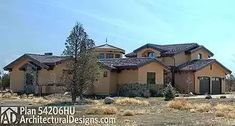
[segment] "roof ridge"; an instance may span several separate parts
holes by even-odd
[[[68,57],[70,56],[66,56],[60,55],[62,56],[54,55],[47,55],[43,54],[45,55],[41,54],[37,54],[29,53],[25,53],[25,55],[33,55],[40,56],[44,56],[57,57]]]
[[[177,44],[167,44],[161,45],[159,46],[163,46],[176,45],[187,45],[192,44],[196,44],[200,45],[197,43],[179,43]]]

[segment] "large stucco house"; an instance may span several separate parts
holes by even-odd
[[[153,84],[164,86],[168,81],[166,78],[174,79],[175,86],[180,92],[185,93],[192,92],[198,94],[203,94],[208,93],[217,94],[225,92],[225,83],[224,81],[225,75],[232,72],[229,70],[220,63],[214,59],[211,59],[213,53],[203,46],[193,43],[186,44],[161,45],[149,44],[144,45],[130,53],[125,55],[124,59],[125,50],[108,44],[101,45],[96,47],[97,56],[104,69],[103,68],[93,87],[91,92],[97,95],[107,95],[116,94],[119,88],[124,84],[132,83]],[[4,69],[9,71],[10,75],[10,89],[14,92],[22,92],[30,85],[35,93],[41,92],[42,93],[49,93],[62,92],[65,85],[61,84],[61,79],[65,71],[66,73],[66,63],[69,62],[68,57],[62,56],[55,56],[51,53],[45,53],[44,55],[34,54],[25,54],[14,61],[7,65]],[[172,74],[173,71],[176,74]]]
[[[170,75],[171,80],[175,80],[173,82],[175,85],[176,89],[182,93],[187,93],[192,92],[198,94],[207,94],[205,93],[216,94],[225,93],[225,79],[224,81],[226,75],[232,72],[216,60],[212,58],[214,54],[209,50],[205,47],[196,43],[187,43],[185,44],[176,44],[166,45],[148,44],[144,45],[130,53],[125,56],[130,58],[147,57],[151,57],[156,59],[162,62],[166,65],[171,68],[171,73],[166,73],[166,77]]]

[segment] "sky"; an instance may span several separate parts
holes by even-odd
[[[0,0],[0,70],[9,63],[25,53],[32,53],[43,54],[46,52],[52,52],[56,55],[61,55],[65,47],[64,44],[66,39],[76,22],[82,23],[90,38],[94,40],[97,46],[105,43],[106,37],[109,44],[122,48],[128,53],[147,43],[162,44],[189,43],[197,43],[203,45],[214,53],[214,58],[231,70],[235,72],[235,12],[235,0],[114,0],[28,0]]]

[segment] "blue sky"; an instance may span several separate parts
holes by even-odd
[[[96,45],[104,44],[106,36],[108,39],[108,43],[117,46],[126,50],[126,52],[130,52],[142,45],[147,43],[164,44],[196,42],[205,46],[214,53],[217,60],[233,71],[235,71],[235,42],[235,12],[235,0],[115,0],[57,0],[1,0],[0,5],[0,70],[10,62],[25,53],[37,53],[41,54],[45,52],[52,52],[57,55],[61,54],[64,48],[64,43],[76,21],[81,22],[91,38],[96,41]]]

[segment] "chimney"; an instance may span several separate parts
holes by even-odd
[[[46,53],[43,54],[47,56],[52,56],[54,54],[50,52]]]

